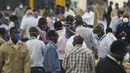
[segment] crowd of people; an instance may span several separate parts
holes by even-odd
[[[0,73],[129,73],[127,70],[130,68],[125,68],[123,63],[129,63],[130,55],[130,18],[130,9],[125,1],[124,6],[120,9],[118,3],[115,4],[115,9],[112,8],[113,2],[110,2],[110,5],[100,12],[99,11],[98,4],[94,1],[87,9],[84,13],[77,7],[75,2],[74,7],[69,4],[66,5],[65,11],[62,11],[62,7],[57,10],[45,8],[42,14],[40,14],[40,10],[36,9],[32,10],[32,9],[28,7],[25,10],[22,4],[16,8],[14,12],[8,12],[0,11]],[[106,20],[107,24],[106,23],[107,28],[105,30],[105,24],[98,23],[98,19]],[[7,7],[8,11],[11,8]],[[102,16],[99,16],[99,12],[100,14]]]

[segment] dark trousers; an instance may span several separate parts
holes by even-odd
[[[107,27],[108,29],[111,22],[111,17],[107,17]]]
[[[31,67],[31,73],[45,73],[45,72],[44,68],[40,67]]]

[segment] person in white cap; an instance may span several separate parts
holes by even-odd
[[[24,39],[27,38],[25,39],[30,39],[29,30],[31,27],[34,27],[38,25],[38,20],[33,16],[34,14],[32,10],[30,9],[26,11],[27,18],[25,20],[24,18],[22,22],[21,23],[20,30],[21,28],[21,33]]]

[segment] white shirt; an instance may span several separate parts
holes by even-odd
[[[95,42],[91,31],[87,28],[82,26],[78,26],[76,29],[76,34],[82,36],[84,40],[84,42],[85,42],[87,47],[96,55],[97,55],[97,46]]]
[[[99,42],[98,56],[100,60],[100,58],[104,58],[107,54],[110,54],[110,47],[112,43],[116,40],[117,40],[113,33],[109,33],[103,36],[102,37]]]
[[[85,21],[88,25],[94,25],[94,19],[95,15],[93,11],[88,12],[90,13],[86,12],[82,17],[84,22]]]
[[[69,51],[68,50],[73,48],[74,47],[73,44],[73,40],[75,36],[76,35],[72,36],[68,39],[68,40],[66,44],[65,52]],[[86,47],[87,49],[87,47],[84,41],[83,43],[83,47]]]
[[[24,30],[24,38],[30,38],[29,29],[32,27],[36,27],[38,24],[38,20],[32,16],[30,16],[24,19],[23,20],[21,24],[20,29]]]
[[[32,38],[32,39],[27,41],[26,43],[28,47],[29,51],[29,53],[31,57],[32,62],[31,63],[31,67],[43,67],[44,55],[45,50],[45,46],[44,42],[34,38]]]
[[[46,18],[47,20],[47,26],[48,26],[50,30],[54,30],[54,26],[53,21],[51,18],[52,17],[48,17]]]
[[[71,15],[75,17],[75,14],[70,8],[69,11],[65,11],[65,14],[64,14],[66,18],[68,15]]]

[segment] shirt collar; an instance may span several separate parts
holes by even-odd
[[[10,45],[16,45],[21,44],[22,45],[21,41],[20,40],[16,43],[18,44],[14,44],[11,39],[8,41],[9,46]]]
[[[110,55],[107,55],[107,57],[108,57],[112,60],[116,62],[120,65],[121,63],[116,60],[115,58]]]
[[[104,34],[100,39],[99,41],[101,41],[105,38],[106,34]]]

